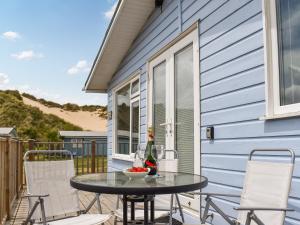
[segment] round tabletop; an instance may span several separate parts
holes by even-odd
[[[90,192],[110,194],[127,195],[144,195],[165,194],[180,193],[198,190],[207,186],[208,181],[206,177],[201,176],[192,174],[176,172],[161,172],[159,177],[146,176],[145,178],[133,179],[129,178],[122,172],[106,172],[108,173],[89,174],[76,176],[70,179],[70,183],[72,187],[81,190]]]

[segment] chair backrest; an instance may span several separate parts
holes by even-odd
[[[24,158],[25,175],[26,173],[27,190],[28,194],[36,195],[43,194],[49,194],[49,197],[45,197],[45,208],[46,216],[50,217],[73,213],[80,211],[78,192],[70,186],[70,178],[74,176],[75,174],[73,157],[71,152],[64,150],[41,150],[28,151],[25,155]],[[39,207],[35,212],[32,219],[41,219],[41,212]],[[36,199],[30,197],[29,202],[30,209],[36,200]],[[41,160],[31,161],[38,154]]]
[[[247,164],[245,179],[240,204],[241,207],[254,207],[283,208],[287,208],[288,200],[290,189],[294,165],[294,161],[295,161],[293,152],[289,151],[292,157],[291,162],[281,162],[259,161],[255,161],[251,159],[254,152],[271,151],[269,150],[255,150],[250,154],[250,158]],[[285,214],[284,212],[264,211],[255,211],[255,214],[263,221],[265,225],[284,225]],[[241,224],[245,224],[247,213],[246,211],[239,211],[238,220]],[[286,151],[284,150],[276,150],[279,151]],[[257,224],[253,222],[252,225]]]

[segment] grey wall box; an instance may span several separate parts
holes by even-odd
[[[211,127],[207,127],[206,130],[206,135],[207,139],[212,140],[214,139],[214,127],[210,126]]]

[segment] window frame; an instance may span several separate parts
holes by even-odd
[[[72,145],[72,148],[75,149],[79,149],[83,148],[83,139],[81,138],[71,138],[70,141]]]
[[[287,105],[280,105],[280,82],[279,59],[278,36],[277,19],[276,4],[276,0],[263,0],[263,12],[264,34],[264,49],[265,73],[266,89],[265,93],[266,97],[266,115],[261,119],[272,119],[288,117],[296,116],[300,116],[300,103],[291,104]]]
[[[123,160],[128,161],[134,161],[134,153],[132,153],[132,148],[131,150],[132,144],[132,105],[133,103],[138,101],[139,107],[139,126],[138,135],[139,139],[138,144],[140,143],[140,115],[141,111],[140,104],[140,93],[141,87],[140,72],[136,72],[123,82],[115,87],[112,91],[113,111],[113,118],[112,123],[113,127],[112,132],[112,158],[115,159]],[[130,121],[129,142],[129,154],[123,154],[117,153],[117,147],[118,145],[117,140],[118,142],[117,133],[118,129],[117,128],[117,92],[129,84],[130,84],[130,102]],[[139,79],[139,90],[135,93],[131,93],[132,84]]]
[[[153,125],[153,114],[152,110],[153,104],[153,68],[161,63],[165,61],[166,63],[166,73],[170,79],[167,78],[166,85],[167,92],[171,92],[174,93],[175,86],[173,86],[175,77],[174,64],[174,60],[175,54],[179,52],[190,45],[192,45],[193,50],[193,58],[194,62],[193,69],[193,73],[197,75],[195,75],[193,84],[194,92],[194,156],[199,158],[195,158],[194,162],[195,174],[200,174],[200,166],[201,162],[200,158],[201,152],[200,137],[201,123],[200,114],[201,110],[200,101],[200,76],[199,53],[199,49],[198,24],[195,24],[159,51],[159,52],[149,59],[148,66],[148,82],[147,91],[148,95],[147,104],[147,123],[148,127]],[[167,116],[165,123],[171,123],[171,130],[173,134],[175,131],[175,125],[169,117],[175,118],[174,112],[175,105],[174,96],[166,96],[168,102],[170,101],[169,110],[166,111]],[[174,135],[172,138],[167,137],[166,146],[171,149],[175,149],[174,142]],[[171,113],[172,115],[167,115]],[[168,129],[170,130],[170,126]]]

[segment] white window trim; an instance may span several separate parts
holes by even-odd
[[[276,4],[275,0],[263,0],[263,12],[264,34],[264,53],[265,69],[266,93],[265,91],[266,99],[266,115],[260,119],[272,119],[283,118],[287,117],[300,116],[300,103],[281,106],[280,103],[280,90],[279,75],[278,46],[277,25],[276,8]]]
[[[183,33],[176,38],[152,57],[149,60],[147,64],[148,71],[147,84],[148,82],[147,91],[147,126],[153,126],[153,117],[152,113],[153,97],[153,68],[159,64],[165,61],[166,63],[166,74],[174,74],[174,55],[179,51],[183,49],[192,44],[193,46],[193,50],[194,66],[193,70],[195,75],[194,80],[194,137],[194,174],[201,174],[201,158],[200,160],[201,152],[201,142],[200,138],[201,134],[200,117],[200,74],[199,67],[199,38],[198,34],[199,32],[198,23],[196,23],[193,25]],[[185,213],[198,217],[199,215],[200,208],[199,197],[193,199],[180,195],[180,200],[183,206],[189,206],[193,208],[186,209]],[[175,113],[166,111],[166,115],[167,113],[166,123],[171,123],[172,131],[176,130],[175,129],[174,121],[170,120],[170,113]],[[173,139],[167,137],[167,141],[166,146],[171,149],[175,148]],[[166,83],[167,89],[173,88],[171,86],[174,82],[174,76],[170,76],[169,83]],[[174,110],[174,100],[172,97],[170,108]],[[159,200],[165,203],[167,201],[163,198]],[[168,158],[173,156],[167,154],[166,157]],[[171,116],[174,118],[174,115]]]
[[[120,154],[116,153],[117,143],[117,133],[116,135],[117,129],[117,111],[116,92],[124,87],[129,84],[131,84],[137,80],[139,80],[139,91],[130,97],[130,119],[131,117],[132,112],[131,104],[137,101],[139,101],[139,116],[140,114],[140,92],[141,88],[140,75],[140,71],[139,71],[137,72],[136,72],[123,82],[115,87],[112,91],[113,112],[112,125],[112,158],[115,159],[134,162],[134,155],[131,151],[131,132],[128,133],[130,133],[129,140],[129,149],[130,153],[128,155],[124,154]],[[138,132],[140,138],[140,126]],[[130,121],[130,131],[132,125]],[[140,115],[139,117],[139,125],[140,123]],[[130,90],[130,95],[131,93],[131,88]],[[140,143],[140,139],[139,137],[139,141]]]

